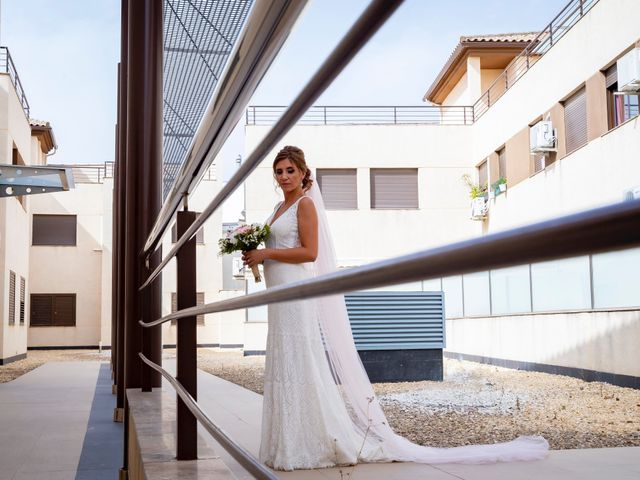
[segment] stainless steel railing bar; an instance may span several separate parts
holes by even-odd
[[[212,436],[243,468],[257,479],[266,480],[278,480],[278,477],[267,468],[249,452],[235,442],[220,428],[214,424],[202,410],[193,398],[172,375],[160,366],[146,358],[141,352],[139,354],[140,359],[147,365],[159,373],[170,383],[184,403],[194,416]]]
[[[399,6],[403,0],[373,0],[369,6],[356,22],[294,101],[251,154],[186,232],[177,241],[169,252],[138,289],[142,290],[152,283],[161,271],[182,247],[201,227],[204,223],[213,213],[246,179],[269,152],[347,65],[350,61]]]
[[[271,288],[265,291],[185,309],[173,313],[151,322],[139,324],[145,327],[151,327],[176,319],[210,313],[227,311],[264,305],[302,298],[310,298],[390,285],[522,264],[631,247],[640,245],[640,200],[633,200],[573,214],[517,228],[389,259],[350,269],[336,272],[311,279]]]

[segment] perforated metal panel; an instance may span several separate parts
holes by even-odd
[[[445,345],[443,292],[381,292],[359,292],[345,295],[346,304],[356,346],[358,350],[434,349],[442,349]]]

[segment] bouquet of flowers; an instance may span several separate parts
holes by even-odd
[[[258,223],[254,223],[250,225],[241,224],[234,229],[229,229],[223,238],[219,239],[220,255],[226,254],[230,254],[236,251],[246,251],[253,250],[266,241],[269,235],[270,229],[268,225],[262,225]],[[257,264],[251,267],[256,282],[260,282],[261,278]]]

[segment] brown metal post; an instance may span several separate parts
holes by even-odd
[[[197,400],[197,333],[196,316],[179,319],[177,326],[177,379],[193,398]],[[197,302],[196,287],[196,238],[194,235],[177,254],[177,310],[195,306]],[[181,399],[177,396],[177,460],[192,460],[197,458],[197,421]],[[196,218],[196,213],[191,211],[179,211],[177,215],[177,233],[178,237],[184,234]]]
[[[142,364],[138,356],[141,351],[153,362],[161,365],[161,332],[159,327],[142,330],[138,322],[160,313],[160,281],[155,282],[148,289],[147,298],[159,305],[144,304],[143,297],[138,290],[148,273],[147,265],[140,254],[161,206],[162,140],[162,2],[155,0],[138,0],[128,2],[127,107],[127,155],[125,179],[126,188],[125,267],[125,388],[140,388],[142,384]],[[160,374],[153,372],[148,379],[152,386],[161,386]],[[148,348],[143,352],[143,335],[148,336]]]
[[[116,339],[117,346],[116,355],[116,408],[114,414],[114,420],[121,423],[124,418],[125,394],[125,322],[124,308],[125,298],[125,278],[124,273],[126,248],[125,244],[126,234],[126,186],[125,182],[126,174],[127,136],[127,83],[128,21],[128,0],[121,0],[121,58],[119,74],[119,89],[118,146],[119,150],[118,154],[117,177],[115,181],[117,185],[118,205],[117,217],[118,221],[115,238],[118,244],[117,267],[116,322],[117,326]]]

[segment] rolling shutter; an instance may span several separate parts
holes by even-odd
[[[76,229],[77,219],[76,215],[46,215],[33,214],[32,245],[51,246],[76,246]]]
[[[502,177],[507,178],[507,169],[506,152],[506,148],[503,148],[498,151],[498,159],[499,175],[500,179]]]
[[[418,180],[417,169],[371,169],[371,209],[418,209]]]
[[[316,172],[316,177],[318,181],[318,185],[321,191],[326,209],[336,210],[357,209],[357,173],[356,169],[318,169]]]
[[[605,84],[606,88],[608,88],[617,83],[617,63],[615,63],[605,71]]]
[[[23,276],[20,279],[20,287],[19,310],[19,321],[22,326],[25,322],[25,302],[26,286],[26,282]]]
[[[9,325],[15,325],[15,307],[16,285],[16,276],[14,272],[10,270],[9,287],[9,300],[8,304],[9,308],[8,317],[8,321]]]
[[[586,94],[584,87],[564,102],[566,146],[567,154],[586,144],[588,139],[587,134],[587,117]]]

